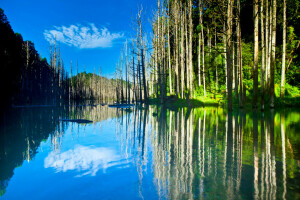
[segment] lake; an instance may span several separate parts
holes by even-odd
[[[286,109],[263,112],[236,111],[228,114],[225,109],[212,107],[188,109],[168,110],[163,107],[141,106],[130,109],[111,108],[100,106],[76,106],[60,108],[51,107],[33,108],[15,108],[1,118],[0,135],[0,199],[190,199],[300,199],[300,109]],[[81,119],[93,121],[77,121],[73,119]]]

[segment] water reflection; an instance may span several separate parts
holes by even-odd
[[[265,114],[261,113],[248,113],[242,112],[226,113],[221,109],[182,109],[177,112],[155,108],[150,108],[148,118],[141,121],[147,129],[140,132],[143,136],[148,135],[152,152],[153,177],[159,197],[163,198],[180,199],[216,198],[239,199],[252,198],[273,199],[279,198],[286,199],[299,197],[299,155],[296,150],[299,144],[299,140],[295,128],[295,123],[299,123],[299,112],[282,112],[274,113],[274,111]],[[289,144],[290,151],[286,152],[285,133],[284,128],[291,129],[289,140],[293,140],[294,146]],[[140,140],[140,135],[136,138],[143,151],[144,147]],[[138,171],[143,174],[141,163],[137,163]],[[143,155],[147,153],[144,152],[136,157],[144,160]],[[288,122],[284,121],[284,115],[292,120]],[[130,148],[126,142],[126,152]],[[288,164],[286,157],[291,157]],[[289,173],[287,173],[287,165],[289,165]]]
[[[73,106],[69,107],[58,108],[54,107],[38,108],[19,108],[13,109],[9,112],[5,113],[5,115],[0,117],[0,197],[5,194],[8,185],[11,178],[13,177],[15,168],[22,166],[24,160],[25,161],[30,162],[38,152],[38,147],[44,148],[40,145],[49,138],[50,138],[52,150],[56,151],[61,148],[62,138],[67,128],[71,126],[71,130],[75,126],[80,127],[79,124],[60,122],[59,119],[76,119],[87,118],[95,122],[94,123],[109,119],[118,118],[118,113],[116,109],[110,109],[106,106]],[[77,133],[74,133],[75,137],[79,137],[79,129]],[[80,126],[85,126],[84,124]]]
[[[42,109],[19,109],[6,113],[5,117],[0,117],[0,197],[4,194],[8,185],[10,179],[14,174],[14,168],[21,166],[24,160],[28,162],[34,157],[40,144],[40,142],[47,139],[49,135],[54,133],[59,123],[56,119],[60,116],[65,116],[64,112],[59,111],[61,110],[50,108],[46,108]]]
[[[138,178],[138,198],[151,197],[155,192],[158,198],[167,199],[197,199],[201,198],[216,199],[300,199],[300,192],[300,157],[299,150],[300,142],[299,133],[300,112],[296,110],[284,110],[265,112],[246,112],[242,111],[229,113],[220,108],[204,108],[190,109],[184,108],[174,111],[161,107],[137,107],[130,110],[119,109],[102,106],[93,107],[69,107],[64,109],[38,110],[23,110],[18,113],[13,123],[5,122],[1,128],[0,170],[1,194],[3,195],[15,168],[21,165],[24,160],[30,161],[35,155],[42,141],[49,141],[51,147],[43,161],[45,168],[55,169],[55,173],[76,172],[76,177],[91,176],[97,176],[99,171],[105,172],[108,168],[131,163],[136,170]],[[110,131],[110,137],[118,143],[119,152],[110,147],[104,147],[98,144],[93,145],[76,144],[67,149],[62,146],[68,142],[65,137],[80,138],[86,138],[85,130],[89,125],[100,131],[94,137],[106,142],[106,138],[101,135],[101,130],[108,127]],[[92,125],[79,124],[67,122],[59,122],[58,118],[85,119],[93,121]],[[150,194],[146,192],[149,184],[153,184],[152,190]]]
[[[45,158],[44,163],[44,167],[47,168],[51,167],[56,169],[57,172],[65,172],[69,170],[76,170],[82,174],[77,175],[78,177],[82,176],[87,175],[95,176],[98,170],[102,169],[105,171],[106,168],[120,164],[120,156],[113,150],[106,148],[101,148],[89,147],[78,145],[73,149],[57,154],[53,151]]]

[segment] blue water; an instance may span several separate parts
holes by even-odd
[[[197,199],[201,198],[212,199],[253,199],[257,198],[268,199],[299,199],[300,168],[299,143],[299,121],[300,111],[282,111],[274,112],[263,115],[259,113],[237,113],[229,114],[220,108],[214,108],[184,109],[176,111],[164,110],[156,107],[125,109],[110,108],[103,106],[82,108],[75,107],[59,108],[14,108],[8,116],[3,117],[1,124],[0,147],[0,199]],[[81,123],[61,121],[58,119],[86,119],[94,123]]]

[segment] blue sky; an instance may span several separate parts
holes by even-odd
[[[55,36],[59,44],[66,71],[70,72],[70,63],[73,62],[73,67],[78,60],[79,67],[79,71],[83,71],[85,65],[86,72],[93,72],[95,67],[97,72],[100,65],[104,75],[109,76],[114,72],[116,62],[120,60],[120,52],[124,45],[126,39],[130,40],[134,35],[133,26],[133,21],[136,16],[138,10],[142,5],[144,11],[145,31],[152,31],[149,22],[153,12],[156,7],[156,0],[81,0],[83,1],[75,0],[0,0],[0,6],[4,11],[14,31],[22,34],[24,40],[29,40],[34,42],[36,48],[41,55],[49,60],[49,43]]]

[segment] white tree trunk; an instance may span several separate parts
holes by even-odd
[[[281,89],[280,96],[283,97],[284,97],[285,93],[285,73],[286,57],[286,0],[283,0],[283,31],[283,43],[282,58],[282,62],[281,79]]]
[[[276,0],[273,0],[272,11],[272,52],[271,59],[270,76],[270,107],[273,108],[274,108],[274,101],[275,97],[274,90],[274,81],[275,65],[276,65],[275,61],[276,39],[276,13],[277,7],[276,2],[277,4]]]
[[[261,67],[261,110],[264,110],[264,88],[265,70],[265,43],[264,22],[264,13],[263,15],[264,9],[264,2],[265,1],[261,0],[260,9],[261,27],[261,45],[262,51],[261,49],[262,54]]]

